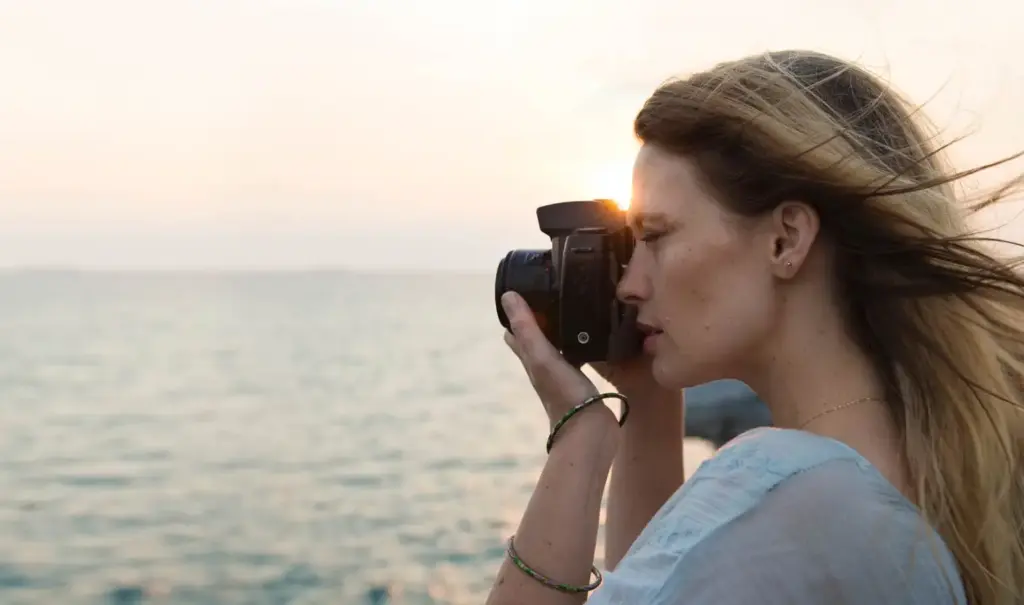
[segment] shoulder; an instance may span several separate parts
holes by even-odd
[[[944,605],[965,602],[956,566],[942,541],[918,513],[894,488],[849,460],[832,461],[787,478],[745,514],[723,526],[692,549],[674,579],[665,586],[664,602],[692,605],[759,602],[764,604],[801,603]],[[672,594],[673,586],[685,588],[685,593]]]
[[[857,453],[839,442],[795,431],[757,429],[739,437],[702,465],[649,524],[615,572],[607,575],[606,595],[594,603],[644,602],[661,605],[822,603],[958,604],[962,591],[951,556],[914,508]]]

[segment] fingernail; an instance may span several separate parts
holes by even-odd
[[[501,297],[501,302],[504,309],[507,313],[512,313],[516,309],[516,305],[517,301],[514,293],[510,291],[504,292]]]

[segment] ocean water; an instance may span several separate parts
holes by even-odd
[[[152,274],[28,272],[0,275],[0,604],[177,605],[463,604],[482,603],[543,463],[546,421],[516,358],[504,347],[494,311],[492,275],[381,276],[338,273]]]

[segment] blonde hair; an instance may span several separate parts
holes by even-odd
[[[971,605],[1017,604],[1024,596],[1024,406],[1024,282],[1012,263],[998,260],[986,247],[993,241],[967,229],[967,214],[1003,197],[1021,183],[1020,177],[970,209],[957,199],[954,182],[989,166],[958,173],[946,167],[932,127],[894,91],[865,70],[831,56],[805,51],[784,51],[724,63],[690,77],[665,83],[645,102],[634,123],[640,141],[692,159],[725,206],[742,215],[758,215],[789,199],[812,204],[820,215],[822,235],[836,247],[836,280],[852,331],[886,383],[892,413],[900,429],[918,508],[952,550]]]

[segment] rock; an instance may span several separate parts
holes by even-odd
[[[687,437],[695,437],[707,440],[716,448],[720,448],[731,439],[748,430],[759,427],[771,425],[770,413],[766,405],[744,383],[734,380],[720,380],[684,390],[686,403],[685,432]]]

